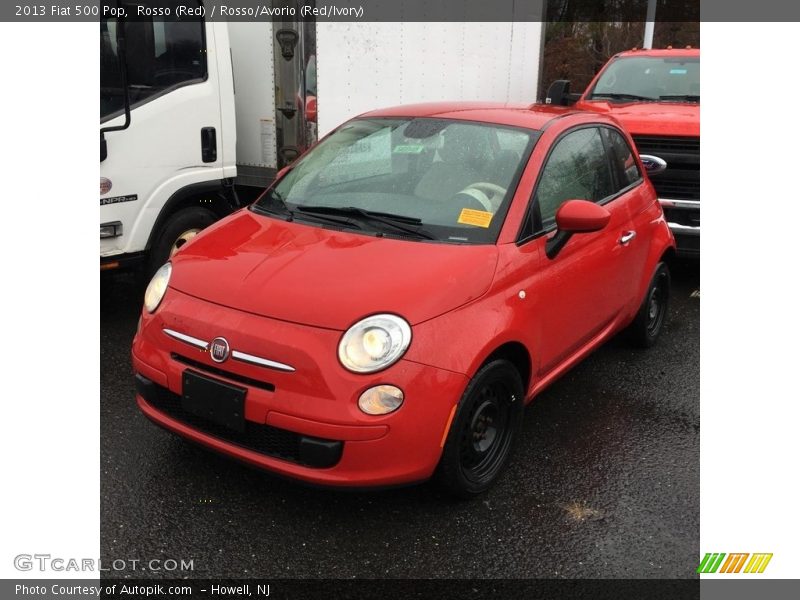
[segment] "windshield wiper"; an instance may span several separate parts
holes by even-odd
[[[338,215],[359,218],[366,221],[370,221],[387,225],[395,229],[419,238],[436,240],[436,237],[422,228],[422,220],[418,218],[376,211],[369,211],[355,207],[311,206],[298,206],[297,210],[317,215]]]
[[[600,98],[607,98],[615,100],[629,100],[648,101],[653,102],[659,100],[655,98],[625,93],[595,93],[591,95],[591,99]]]
[[[661,95],[658,100],[681,100],[691,102],[700,102],[700,95],[693,95],[686,94],[682,95]]]
[[[265,197],[269,201],[272,207],[261,201],[256,202],[253,206],[259,210],[286,215],[288,220],[291,221],[294,217],[294,211],[288,207],[282,195],[276,189],[271,189],[266,192]],[[278,209],[277,211],[273,209]]]
[[[297,217],[296,211],[290,208],[280,193],[275,190],[270,190],[266,196],[270,201],[271,206],[257,202],[252,206],[258,211],[284,215],[287,221],[294,221]],[[341,225],[353,229],[363,229],[362,226],[348,219],[342,219],[324,214],[309,214],[304,216],[327,222]]]

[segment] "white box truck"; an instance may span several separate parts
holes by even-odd
[[[311,144],[347,119],[371,109],[406,103],[446,100],[478,100],[534,103],[538,82],[543,28],[539,22],[457,23],[345,23],[292,20],[257,22],[214,22],[165,16],[133,21],[102,18],[100,24],[100,259],[101,271],[142,264],[149,273],[203,228],[246,204]],[[186,0],[175,0],[174,5],[186,5]]]

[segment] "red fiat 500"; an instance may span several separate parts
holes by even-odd
[[[625,327],[634,343],[650,347],[660,334],[667,306],[670,276],[664,261],[675,245],[644,168],[664,168],[658,157],[640,160],[629,137],[612,118],[568,109],[480,104],[439,104],[402,107],[372,112],[345,123],[297,161],[257,202],[212,226],[188,244],[158,271],[147,289],[141,321],[132,349],[139,407],[154,423],[204,446],[259,467],[309,482],[337,486],[381,486],[423,481],[434,475],[455,494],[468,497],[488,489],[506,464],[518,434],[524,405],[600,344]]]

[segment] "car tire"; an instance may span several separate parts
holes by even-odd
[[[524,392],[522,380],[518,371],[510,361],[499,359],[484,365],[470,382],[461,399],[451,426],[435,476],[440,486],[451,495],[459,499],[470,499],[483,493],[491,487],[507,465],[521,428],[524,405]]]
[[[200,231],[215,222],[218,218],[212,211],[199,207],[188,207],[180,210],[172,215],[161,228],[155,241],[151,247],[144,275],[148,281],[161,266],[170,259],[173,254]]]
[[[634,346],[642,348],[650,348],[656,343],[661,332],[665,321],[669,302],[670,286],[671,281],[669,269],[664,262],[658,264],[641,306],[634,320],[627,330],[629,340]]]

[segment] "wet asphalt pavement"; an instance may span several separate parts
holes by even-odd
[[[129,353],[143,291],[129,274],[103,276],[101,291],[101,555],[104,560],[194,559],[194,571],[169,573],[127,569],[116,576],[147,577],[436,578],[676,578],[693,577],[699,553],[699,290],[699,265],[691,262],[674,265],[670,313],[660,342],[652,351],[632,350],[620,339],[613,340],[552,386],[526,409],[523,437],[512,464],[496,487],[476,502],[452,503],[431,484],[374,493],[335,492],[309,488],[256,471],[187,443],[153,425],[140,414],[135,403]]]

